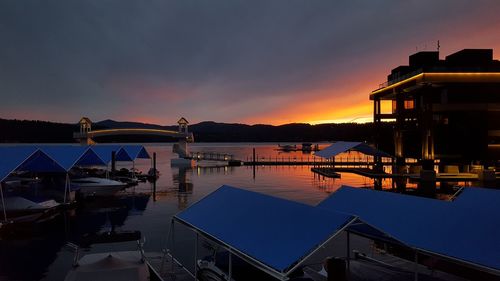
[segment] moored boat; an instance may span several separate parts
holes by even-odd
[[[42,222],[52,218],[58,214],[58,207],[61,205],[54,200],[47,200],[39,202],[35,202],[19,196],[10,196],[4,198],[5,207],[0,200],[0,210],[5,210],[7,221],[18,222]]]
[[[162,281],[162,279],[155,269],[150,265],[146,258],[142,247],[143,243],[140,242],[141,234],[139,231],[117,233],[113,231],[93,236],[91,241],[86,241],[88,245],[100,243],[111,243],[133,241],[137,241],[138,247],[138,251],[124,251],[89,254],[79,258],[79,246],[72,244],[67,244],[76,250],[73,267],[65,277],[64,281],[88,281],[111,280],[138,281],[152,281],[150,280]]]
[[[127,184],[122,182],[103,178],[89,177],[84,178],[71,179],[71,188],[79,193],[85,197],[90,196],[110,196],[127,187]]]
[[[287,144],[285,145],[280,145],[279,143],[278,148],[278,150],[286,152],[294,151],[298,150],[297,149],[296,145]]]

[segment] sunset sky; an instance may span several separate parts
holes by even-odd
[[[82,115],[94,121],[109,119],[145,122],[167,125],[174,124],[181,115],[193,123],[204,121],[279,124],[298,122],[312,123],[366,121],[372,116],[372,106],[368,98],[370,92],[383,82],[391,69],[408,61],[408,56],[418,50],[435,50],[439,39],[441,44],[441,57],[464,48],[494,48],[494,58],[500,59],[500,2],[496,0],[417,0],[371,1],[347,0],[343,1],[287,0],[218,1],[164,0],[5,0],[0,2],[0,118],[38,119],[62,122],[77,122]]]

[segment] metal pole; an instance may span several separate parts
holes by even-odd
[[[5,203],[3,192],[3,183],[4,182],[0,183],[0,192],[2,203],[3,209],[4,221],[7,222],[6,206]]]
[[[419,251],[415,250],[415,273],[414,280],[417,281],[418,281],[418,252]]]
[[[157,178],[156,161],[156,152],[154,152],[153,155],[153,201],[156,201],[156,182]]]
[[[195,280],[197,280],[197,264],[198,248],[198,233],[196,233],[195,247],[194,260],[194,272]]]
[[[350,232],[348,231],[346,231],[347,237],[346,236],[347,240],[346,246],[347,250],[346,256],[347,266],[347,272],[349,275],[350,269]]]
[[[175,239],[175,233],[174,228],[175,222],[172,218],[171,225],[171,238],[172,242],[171,251],[171,268],[172,274],[174,271],[174,257]]]
[[[232,254],[233,253],[229,252],[229,268],[228,277],[228,281],[231,281],[232,277]]]
[[[112,151],[111,154],[111,173],[113,177],[115,175],[116,167],[116,151]]]
[[[66,203],[66,199],[69,187],[69,182],[68,184],[69,179],[69,175],[70,174],[66,173],[65,185],[64,192],[64,198],[63,202]]]

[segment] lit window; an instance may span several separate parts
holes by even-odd
[[[414,109],[414,100],[405,100],[404,103],[404,108],[407,109]]]

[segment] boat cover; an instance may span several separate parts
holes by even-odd
[[[53,159],[44,152],[38,149],[34,154],[24,161],[21,164],[16,170],[21,171],[25,171],[41,173],[48,172],[58,172],[62,173],[66,172],[66,169]]]
[[[365,143],[361,142],[350,142],[338,141],[320,151],[315,153],[315,155],[320,157],[329,159],[337,155],[350,150],[357,151],[367,155],[383,157],[392,157],[392,156],[384,152],[372,147]]]
[[[124,149],[133,161],[137,159],[138,158],[144,159],[148,159],[151,158],[144,146],[140,145],[124,145],[123,147]]]
[[[435,254],[491,270],[500,274],[500,245],[498,238],[500,234],[500,191],[480,188],[465,188],[455,201],[445,201],[401,194],[349,187],[344,186],[317,205],[319,209],[333,210],[357,215],[360,219],[409,246],[424,252]]]
[[[110,163],[112,159],[111,158],[112,151],[116,151],[116,161],[133,161],[133,160],[121,145],[94,145],[90,148],[106,163]]]
[[[255,262],[280,276],[285,276],[301,261],[307,256],[315,251],[324,243],[342,231],[344,227],[355,221],[356,217],[346,214],[333,212],[307,205],[229,186],[223,186],[175,216],[174,220],[179,221],[227,247],[241,258]]]
[[[9,176],[9,174],[16,170],[22,162],[26,160],[37,151],[37,148],[30,146],[0,146],[0,182],[2,182],[5,178]]]
[[[68,171],[75,166],[105,165],[108,165],[88,146],[59,145],[52,146],[39,146],[40,150],[47,154],[51,158],[67,171]]]

